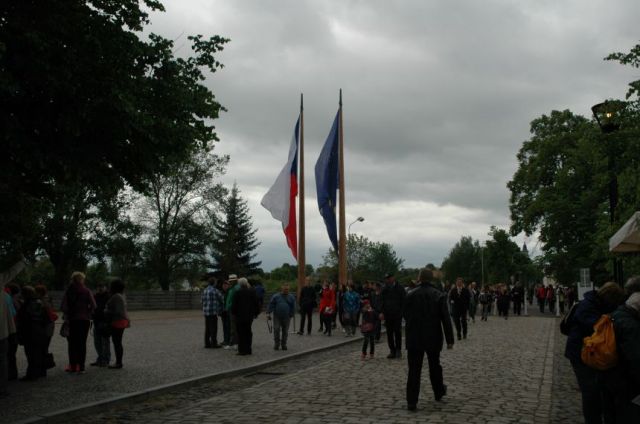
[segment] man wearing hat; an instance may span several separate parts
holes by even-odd
[[[390,352],[387,359],[402,358],[402,316],[406,292],[403,287],[396,282],[393,274],[389,273],[385,275],[385,286],[381,293],[381,309],[380,320],[385,322],[387,333],[387,339]]]
[[[234,298],[240,286],[237,284],[238,278],[236,274],[230,274],[228,280],[229,286],[230,286],[226,300],[225,304],[225,308],[229,314],[230,340],[229,345],[225,346],[225,349],[232,349],[236,347],[237,343],[237,336],[236,319],[235,315],[232,311],[232,309]]]

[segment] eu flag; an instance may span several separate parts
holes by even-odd
[[[338,128],[340,111],[338,111],[335,118],[330,132],[326,140],[315,166],[316,187],[318,206],[327,228],[328,234],[334,249],[338,252],[336,210],[336,193],[338,189],[339,181],[339,160],[338,156],[339,138]]]

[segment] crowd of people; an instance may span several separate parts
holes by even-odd
[[[581,391],[585,423],[621,423],[640,422],[640,276],[629,279],[624,289],[612,282],[586,294],[578,303],[573,288],[537,285],[527,295],[521,284],[484,285],[479,290],[476,283],[457,278],[454,285],[435,283],[430,269],[422,269],[416,281],[404,287],[390,274],[384,275],[384,282],[365,281],[361,286],[348,281],[344,286],[327,281],[313,285],[308,277],[295,297],[286,283],[268,301],[265,312],[276,350],[287,351],[291,321],[297,312],[301,315],[298,336],[311,335],[317,311],[318,331],[329,338],[339,326],[345,337],[363,336],[361,359],[373,358],[384,324],[389,351],[387,359],[403,358],[403,322],[409,370],[406,391],[408,409],[415,411],[420,389],[420,377],[426,353],[432,389],[436,400],[440,400],[447,392],[439,357],[442,347],[453,348],[455,331],[458,341],[466,340],[479,308],[482,321],[487,321],[494,306],[500,316],[507,320],[512,307],[514,315],[520,315],[522,304],[537,298],[540,309],[570,311],[565,320],[568,336],[565,353],[570,362]],[[0,275],[0,286],[3,298],[0,302],[0,397],[7,395],[7,381],[19,378],[15,357],[19,346],[23,346],[28,365],[20,381],[33,381],[47,376],[47,370],[56,366],[49,348],[57,320],[61,317],[60,335],[66,338],[68,349],[67,373],[85,374],[88,335],[92,327],[96,358],[91,366],[119,369],[123,367],[123,333],[130,325],[123,281],[119,279],[97,285],[95,292],[86,287],[84,273],[74,272],[64,293],[58,314],[44,285],[15,285],[12,280],[27,264],[22,260]],[[231,273],[226,280],[210,275],[201,299],[205,322],[204,347],[236,350],[238,355],[252,355],[252,323],[262,311],[265,291],[261,285],[251,286],[247,280]],[[583,339],[593,333],[595,323],[604,315],[609,315],[613,323],[619,360],[616,366],[606,371],[597,370],[584,363],[581,357]],[[218,338],[218,317],[222,323],[222,338]],[[112,364],[111,344],[115,358]]]
[[[23,258],[7,271],[0,274],[0,292],[4,298],[0,302],[0,398],[7,395],[7,382],[12,380],[33,381],[47,376],[47,370],[56,367],[53,355],[49,350],[51,340],[55,332],[55,323],[61,317],[60,335],[66,338],[68,347],[68,362],[64,369],[67,373],[84,374],[87,354],[86,344],[91,324],[93,324],[94,342],[97,359],[89,365],[114,369],[122,368],[123,350],[122,342],[124,331],[130,324],[124,292],[126,284],[120,279],[112,280],[108,291],[105,284],[99,284],[95,294],[85,286],[85,275],[80,272],[73,272],[59,307],[60,317],[44,285],[25,285],[21,287],[11,281],[26,267],[27,263]],[[20,378],[16,358],[19,346],[23,346],[28,366]],[[110,342],[114,344],[115,362],[111,365]]]

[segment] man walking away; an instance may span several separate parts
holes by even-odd
[[[312,328],[312,318],[313,310],[316,306],[316,292],[312,286],[311,288],[309,276],[304,281],[304,287],[301,289],[299,302],[301,319],[300,328],[297,334],[302,335],[304,334],[305,320],[307,323],[307,334],[310,335]]]
[[[436,289],[431,283],[433,276],[432,271],[424,267],[418,277],[420,285],[407,296],[404,312],[404,317],[406,321],[406,345],[408,353],[408,376],[406,388],[407,409],[415,412],[420,391],[421,373],[425,352],[427,356],[430,380],[435,400],[440,401],[447,392],[447,388],[443,381],[443,372],[440,363],[440,355],[443,345],[443,329],[448,349],[452,349],[454,342],[453,331],[448,310],[446,294]]]
[[[387,359],[397,358],[401,358],[402,344],[402,318],[404,303],[406,295],[405,289],[396,282],[392,274],[385,275],[386,284],[381,294],[382,301],[380,319],[381,321],[385,321],[387,332],[387,338],[390,351]]]
[[[208,279],[208,285],[204,290],[202,294],[202,304],[205,321],[205,348],[220,348],[221,346],[217,340],[218,320],[218,316],[222,314],[223,310],[223,301],[224,301],[222,293],[216,288],[217,279],[211,275]]]
[[[267,311],[267,319],[271,319],[271,313],[273,316],[274,351],[282,348],[282,350],[287,350],[287,343],[290,321],[295,312],[295,297],[289,293],[289,285],[284,283],[281,287],[281,292],[273,295],[269,303]]]
[[[449,297],[451,305],[451,310],[455,325],[458,339],[459,341],[463,336],[466,340],[467,334],[467,314],[470,303],[470,293],[468,289],[464,287],[463,278],[457,277],[455,287],[450,290]]]

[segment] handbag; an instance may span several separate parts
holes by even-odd
[[[67,338],[70,334],[70,326],[68,321],[64,321],[60,329],[60,333],[59,331],[60,336]]]
[[[375,323],[368,322],[364,322],[361,324],[361,328],[360,328],[362,333],[369,333],[373,331],[375,327],[374,324]]]

